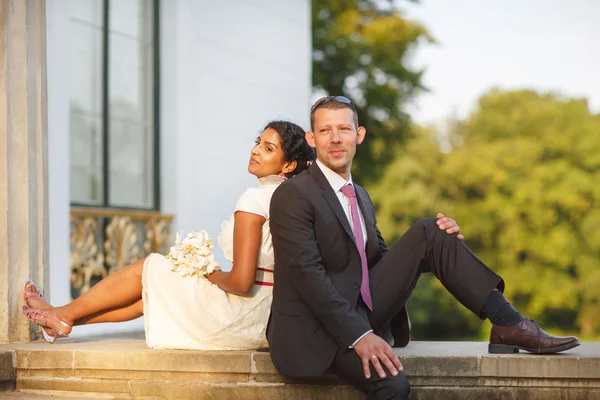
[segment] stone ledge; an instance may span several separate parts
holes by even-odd
[[[226,399],[230,398],[259,399],[304,399],[316,396],[330,400],[363,398],[359,392],[343,384],[336,376],[329,374],[317,380],[302,384],[289,381],[277,373],[267,352],[218,352],[179,350],[150,350],[141,339],[78,341],[71,339],[51,345],[41,342],[0,346],[0,355],[14,353],[16,370],[16,387],[20,390],[53,393],[65,392],[93,395],[103,394],[109,398],[189,398]],[[550,356],[526,354],[504,355],[487,354],[487,343],[461,342],[413,342],[405,349],[396,349],[418,399],[448,398],[473,399],[490,398],[523,399],[600,399],[600,343],[586,343],[564,354]]]
[[[15,355],[14,351],[8,350],[4,350],[0,349],[0,391],[14,388],[15,376],[15,361],[14,359]]]

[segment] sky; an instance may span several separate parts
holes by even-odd
[[[466,0],[423,0],[414,5],[405,0],[399,0],[398,4],[408,18],[419,21],[427,27],[438,43],[433,45],[423,44],[416,50],[412,61],[418,66],[426,67],[424,83],[432,92],[420,95],[409,111],[416,122],[424,124],[441,122],[454,116],[465,118],[474,107],[479,96],[492,87],[499,87],[507,89],[530,88],[542,91],[554,91],[570,97],[587,98],[592,112],[600,114],[600,0],[508,0],[498,1]]]

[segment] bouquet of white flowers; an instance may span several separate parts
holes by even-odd
[[[175,245],[170,248],[170,251],[166,258],[171,260],[172,265],[171,270],[178,273],[182,276],[205,275],[221,269],[219,265],[215,260],[212,249],[213,245],[213,241],[205,230],[198,232],[191,232],[182,241],[181,234],[177,233]]]

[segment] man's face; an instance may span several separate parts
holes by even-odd
[[[353,158],[356,152],[356,146],[362,142],[366,133],[365,127],[355,127],[354,114],[352,110],[348,108],[332,109],[320,108],[315,111],[313,118],[313,131],[306,134],[306,139],[310,146],[315,147],[318,160],[344,178],[348,180]]]

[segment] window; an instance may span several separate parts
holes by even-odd
[[[70,195],[72,205],[148,209],[159,210],[158,165],[158,55],[158,0],[73,0],[68,2],[70,15],[69,71],[70,119]]]

